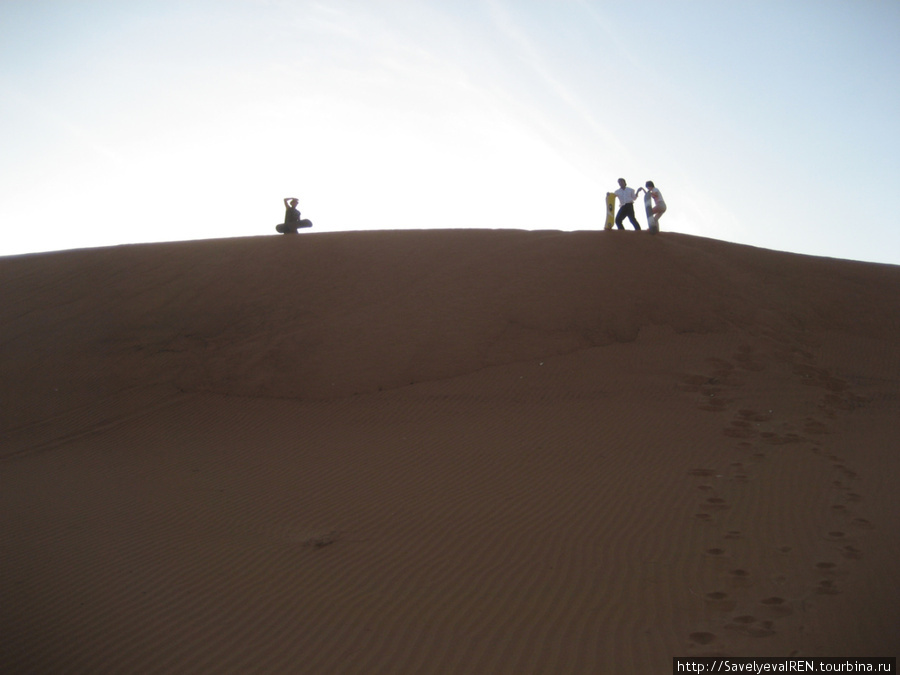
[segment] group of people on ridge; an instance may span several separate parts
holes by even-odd
[[[635,217],[634,202],[643,190],[653,199],[652,215],[658,228],[658,220],[666,210],[666,205],[659,189],[655,187],[653,181],[647,181],[644,188],[640,188],[636,191],[628,186],[624,178],[618,179],[619,189],[607,194],[607,196],[613,194],[619,199],[620,207],[615,218],[615,223],[618,229],[624,229],[623,224],[625,218],[629,219],[635,230],[641,229]],[[648,223],[648,228],[653,229],[653,223]]]
[[[635,190],[627,186],[625,179],[621,178],[617,180],[620,187],[612,193],[607,193],[607,197],[613,194],[619,199],[620,207],[615,218],[615,223],[618,229],[624,229],[623,223],[626,218],[630,220],[635,230],[641,229],[635,217],[634,202],[642,191],[646,192],[653,200],[652,212],[652,219],[648,226],[652,231],[658,230],[658,220],[666,210],[666,205],[659,189],[655,187],[653,181],[647,181],[644,187]],[[277,225],[276,230],[283,234],[296,234],[299,229],[313,226],[310,220],[301,219],[301,215],[297,207],[299,201],[295,198],[284,198],[284,204],[286,209],[284,223]]]

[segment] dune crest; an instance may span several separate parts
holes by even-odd
[[[2,262],[8,302],[2,319],[11,351],[32,357],[7,364],[7,377],[46,378],[49,390],[74,371],[99,392],[115,393],[125,386],[150,382],[175,384],[181,390],[292,398],[323,398],[379,390],[476,371],[481,368],[637,339],[642,329],[665,326],[679,333],[837,330],[880,338],[897,329],[897,298],[900,288],[896,268],[779,253],[670,233],[656,239],[630,233],[487,231],[362,232],[311,236],[289,241],[274,237],[120,247],[11,258]]]

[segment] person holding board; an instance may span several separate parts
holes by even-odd
[[[312,222],[306,219],[301,219],[301,215],[297,207],[299,201],[295,198],[284,198],[285,212],[284,223],[276,225],[276,229],[279,233],[286,234],[296,234],[300,228],[312,227]]]
[[[639,188],[636,194],[645,191],[645,205],[648,221],[648,227],[653,234],[659,231],[659,219],[667,208],[661,193],[652,180],[645,183],[646,188]],[[651,207],[651,197],[653,201],[653,205]]]
[[[615,223],[618,229],[624,229],[623,222],[627,216],[636,231],[641,229],[635,217],[633,202],[635,201],[637,194],[632,188],[628,187],[624,178],[618,179],[619,189],[611,193],[607,193],[607,197],[613,194],[619,199],[620,207],[615,219]]]

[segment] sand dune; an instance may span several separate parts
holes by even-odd
[[[900,618],[900,499],[897,492],[900,402],[900,268],[787,254],[670,233],[458,231],[323,234],[116,247],[0,259],[2,374],[0,433],[0,672],[266,672],[669,673],[675,655],[897,655]]]

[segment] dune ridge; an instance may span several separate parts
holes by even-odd
[[[117,247],[5,259],[3,267],[5,341],[21,358],[7,365],[7,377],[73,377],[107,393],[150,381],[173,383],[182,390],[297,398],[325,398],[389,388],[471,372],[484,367],[636,339],[642,328],[665,325],[680,333],[706,333],[729,329],[799,331],[831,329],[875,337],[893,336],[898,326],[896,267],[783,254],[677,234],[650,239],[624,233],[487,231],[464,230],[328,234],[287,242],[274,237]],[[53,282],[40,282],[36,277],[47,267],[53,269]],[[28,409],[46,410],[49,402],[26,401]]]
[[[474,231],[457,230],[328,234],[128,246],[0,259],[2,375],[0,535],[3,541],[0,671],[28,672],[668,672],[675,655],[896,655],[900,562],[897,435],[900,430],[900,268],[794,255],[671,233]]]

